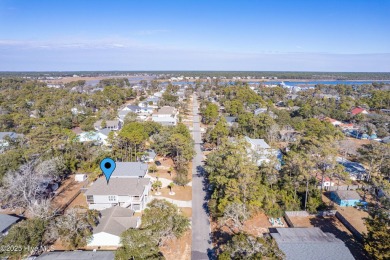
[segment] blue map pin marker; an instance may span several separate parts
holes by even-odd
[[[106,178],[108,184],[110,178],[116,167],[116,164],[114,160],[110,158],[106,158],[101,161],[100,166],[101,169]]]

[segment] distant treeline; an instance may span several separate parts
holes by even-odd
[[[320,79],[327,80],[390,80],[390,72],[304,72],[282,71],[69,71],[67,72],[0,72],[0,77],[47,77],[69,77],[74,75],[91,77],[102,76],[118,76],[126,74],[131,75],[149,74],[158,75],[164,74],[168,76],[180,76],[205,77],[224,77],[228,78],[237,77],[253,77],[258,78],[265,77],[267,78],[272,77],[276,77],[279,79],[311,79],[316,80]]]

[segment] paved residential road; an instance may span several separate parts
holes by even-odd
[[[208,254],[211,250],[210,235],[210,224],[208,215],[206,211],[206,203],[205,199],[206,193],[203,189],[203,179],[204,181],[202,164],[203,156],[201,149],[201,145],[202,141],[200,129],[200,117],[198,114],[199,106],[196,95],[194,93],[193,100],[193,136],[195,143],[195,148],[196,154],[193,160],[192,190],[192,246],[191,259],[194,260],[209,259]]]

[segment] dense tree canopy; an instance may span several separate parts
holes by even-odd
[[[169,240],[175,238],[180,238],[189,227],[189,220],[185,217],[178,213],[178,208],[173,204],[165,200],[158,200],[156,199],[149,203],[142,217],[142,223],[140,229],[130,229],[124,232],[121,236],[122,247],[117,250],[116,255],[116,259],[164,259],[158,247],[165,244]]]

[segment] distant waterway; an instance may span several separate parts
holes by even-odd
[[[390,80],[380,81],[374,80],[354,81],[336,80],[333,80],[329,81],[283,81],[284,83],[285,85],[292,86],[314,86],[319,84],[330,85],[336,85],[340,84],[349,85],[355,85],[370,84],[374,82],[381,82],[385,83],[390,84]],[[283,82],[282,81],[278,82],[272,81],[273,82],[267,81],[266,82],[262,82],[267,85],[277,84],[281,84]],[[259,82],[250,82],[253,84],[259,84]]]
[[[284,82],[285,85],[290,86],[311,87],[319,84],[332,85],[344,84],[345,85],[356,85],[354,86],[365,84],[370,84],[374,82],[382,82],[390,85],[390,80],[382,80],[384,81],[376,80],[361,80],[357,81],[339,80],[333,80],[325,81],[321,80],[315,81],[306,81],[302,80],[302,81],[249,81],[245,83],[252,85],[257,85],[261,83],[267,85],[278,85]],[[130,83],[139,83],[140,80],[145,80],[145,77],[133,77],[128,79]],[[177,82],[172,82],[172,84],[177,85],[194,85],[196,82],[179,81]],[[87,85],[96,86],[99,82],[99,80],[88,80],[86,83]],[[230,82],[220,82],[219,85],[230,84],[235,84],[233,80]],[[161,82],[160,85],[168,85],[170,82]],[[149,80],[151,79],[146,79]]]

